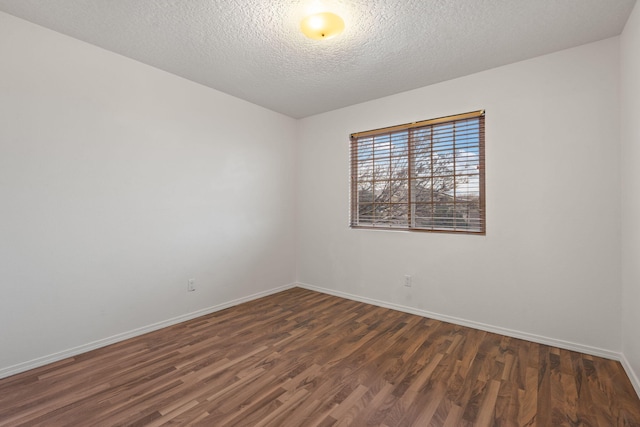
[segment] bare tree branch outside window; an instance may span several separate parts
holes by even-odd
[[[413,229],[431,231],[455,231],[484,234],[484,114],[468,118],[469,112],[464,118],[445,121],[437,118],[437,123],[430,124],[426,121],[417,126],[395,127],[390,130],[372,131],[352,135],[351,149],[352,161],[352,202],[351,227]]]

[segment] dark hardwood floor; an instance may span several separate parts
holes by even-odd
[[[366,426],[640,426],[640,402],[622,368],[618,362],[489,333],[296,288],[0,380],[0,426],[150,426],[173,425],[231,426]]]

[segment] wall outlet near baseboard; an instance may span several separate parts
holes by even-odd
[[[188,279],[187,287],[187,291],[189,292],[193,292],[196,290],[195,283],[195,279],[191,278],[192,279]]]
[[[404,286],[407,287],[412,287],[412,279],[411,275],[405,275],[404,278]]]

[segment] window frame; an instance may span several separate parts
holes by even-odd
[[[357,229],[364,229],[459,234],[486,235],[485,146],[485,110],[479,110],[471,112],[453,115],[361,132],[350,134],[350,228]],[[428,129],[432,131],[436,125],[446,125],[450,123],[455,127],[455,123],[467,121],[478,118],[477,144],[478,158],[477,166],[478,172],[478,202],[479,225],[477,229],[457,228],[454,223],[450,228],[443,226],[435,227],[415,226],[415,215],[412,215],[418,204],[411,196],[411,190],[416,184],[417,179],[412,175],[415,171],[414,163],[416,158],[416,139],[412,134],[415,130]],[[407,167],[406,176],[407,194],[406,202],[394,203],[400,206],[406,204],[407,214],[406,223],[399,224],[380,224],[363,222],[360,217],[359,209],[360,205],[358,187],[358,182],[371,182],[373,188],[376,182],[374,169],[375,165],[375,158],[372,162],[372,180],[358,181],[358,152],[365,149],[358,142],[364,138],[388,135],[391,142],[393,133],[407,131],[407,154],[396,156],[389,155],[390,159],[393,157],[402,159],[406,158]],[[375,211],[376,205],[385,204],[391,204],[391,202],[375,202],[375,193],[372,193],[372,207]],[[456,140],[454,129],[451,150],[456,157]],[[456,173],[455,160],[453,174],[443,176],[455,178],[467,175]],[[454,191],[452,198],[454,210],[459,198]],[[432,198],[432,209],[438,206],[447,206],[445,202],[435,203]],[[390,178],[388,180],[390,184],[394,181],[404,181],[405,178]],[[434,143],[432,137],[429,150],[434,150]],[[375,150],[375,141],[371,141],[371,150]],[[436,177],[432,171],[428,179]],[[390,151],[393,145],[390,141]],[[435,219],[432,213],[431,220]]]

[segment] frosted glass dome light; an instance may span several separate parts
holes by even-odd
[[[337,15],[330,12],[323,12],[310,15],[304,18],[301,23],[301,30],[306,36],[312,39],[323,40],[331,38],[341,33],[344,29],[344,22],[342,18]]]

